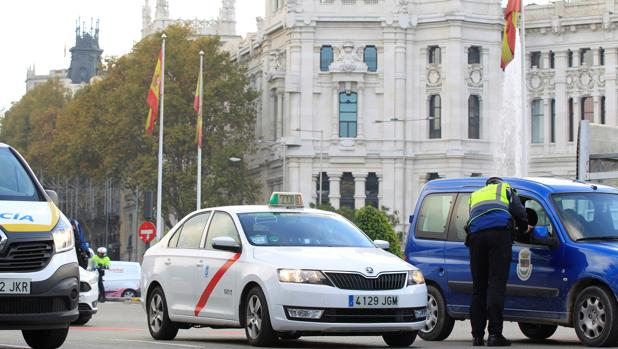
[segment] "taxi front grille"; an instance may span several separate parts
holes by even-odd
[[[368,278],[360,274],[348,273],[342,273],[326,272],[326,276],[330,279],[334,286],[341,289],[356,290],[394,290],[403,288],[405,285],[407,274],[405,273],[400,273],[382,274],[375,278]]]
[[[46,267],[52,257],[54,249],[52,241],[30,241],[28,242],[13,242],[7,247],[5,252],[0,254],[0,272],[31,272],[40,270]]]
[[[0,315],[13,314],[39,314],[48,313],[63,312],[71,310],[69,299],[66,297],[0,297]]]

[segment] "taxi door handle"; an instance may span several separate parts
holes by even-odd
[[[196,267],[202,267],[204,266],[204,262],[202,261],[200,261],[196,263]]]
[[[164,264],[168,266],[171,265],[171,259],[169,258],[167,258],[164,263]]]

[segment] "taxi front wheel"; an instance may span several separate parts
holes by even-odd
[[[169,317],[166,299],[163,290],[157,286],[151,293],[148,298],[147,314],[149,331],[152,337],[157,340],[172,340],[177,336],[178,328],[172,322]]]
[[[605,288],[597,286],[591,286],[586,288],[578,295],[574,304],[573,313],[573,322],[576,333],[582,343],[588,346],[598,347],[605,346],[615,346],[618,342],[618,306],[615,299]]]
[[[272,345],[277,339],[277,336],[271,324],[267,301],[262,290],[258,287],[253,287],[248,293],[244,302],[244,313],[245,319],[244,324],[246,336],[251,345],[260,347]]]
[[[407,331],[409,332],[404,332],[388,333],[383,335],[383,339],[388,346],[395,347],[407,347],[414,343],[417,335],[417,331]]]
[[[58,329],[36,330],[23,330],[22,334],[26,342],[31,348],[36,349],[54,349],[60,347],[64,342],[68,334],[69,328]]]

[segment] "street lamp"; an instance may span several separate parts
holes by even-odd
[[[298,128],[294,131],[301,132],[320,133],[320,144],[319,167],[319,190],[318,197],[319,205],[322,205],[323,201],[322,200],[323,172],[323,130],[308,130]]]
[[[373,122],[377,124],[394,123],[400,122],[404,124],[403,131],[402,160],[403,170],[403,181],[402,186],[403,192],[402,199],[402,217],[403,235],[405,239],[407,233],[406,230],[406,225],[407,217],[403,216],[406,214],[406,183],[406,145],[407,141],[406,136],[406,122],[412,122],[432,120],[437,119],[431,115],[430,117],[413,119],[407,119],[391,118],[388,120],[376,120]]]
[[[228,159],[233,165],[238,165],[240,170],[242,170],[242,158],[236,157],[231,157]],[[241,204],[244,205],[244,184],[245,178],[244,180],[244,176],[241,172],[240,184],[241,196]]]

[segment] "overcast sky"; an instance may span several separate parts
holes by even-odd
[[[129,52],[133,44],[140,39],[142,0],[20,0],[20,1],[0,1],[0,28],[2,47],[0,51],[0,112],[5,108],[9,108],[12,101],[17,101],[25,92],[25,80],[28,66],[35,65],[37,75],[48,74],[49,70],[68,68],[70,64],[70,54],[68,50],[74,45],[75,22],[80,17],[88,22],[86,27],[90,28],[90,18],[100,19],[100,46],[104,51],[103,55],[121,55]],[[195,18],[206,19],[217,18],[221,0],[168,0],[170,17],[175,18],[191,19]],[[237,32],[243,36],[248,32],[255,31],[255,16],[264,16],[264,0],[236,0]],[[523,0],[526,4],[531,2],[544,3],[549,0]],[[156,0],[149,0],[154,15]],[[67,52],[65,56],[65,45]]]

